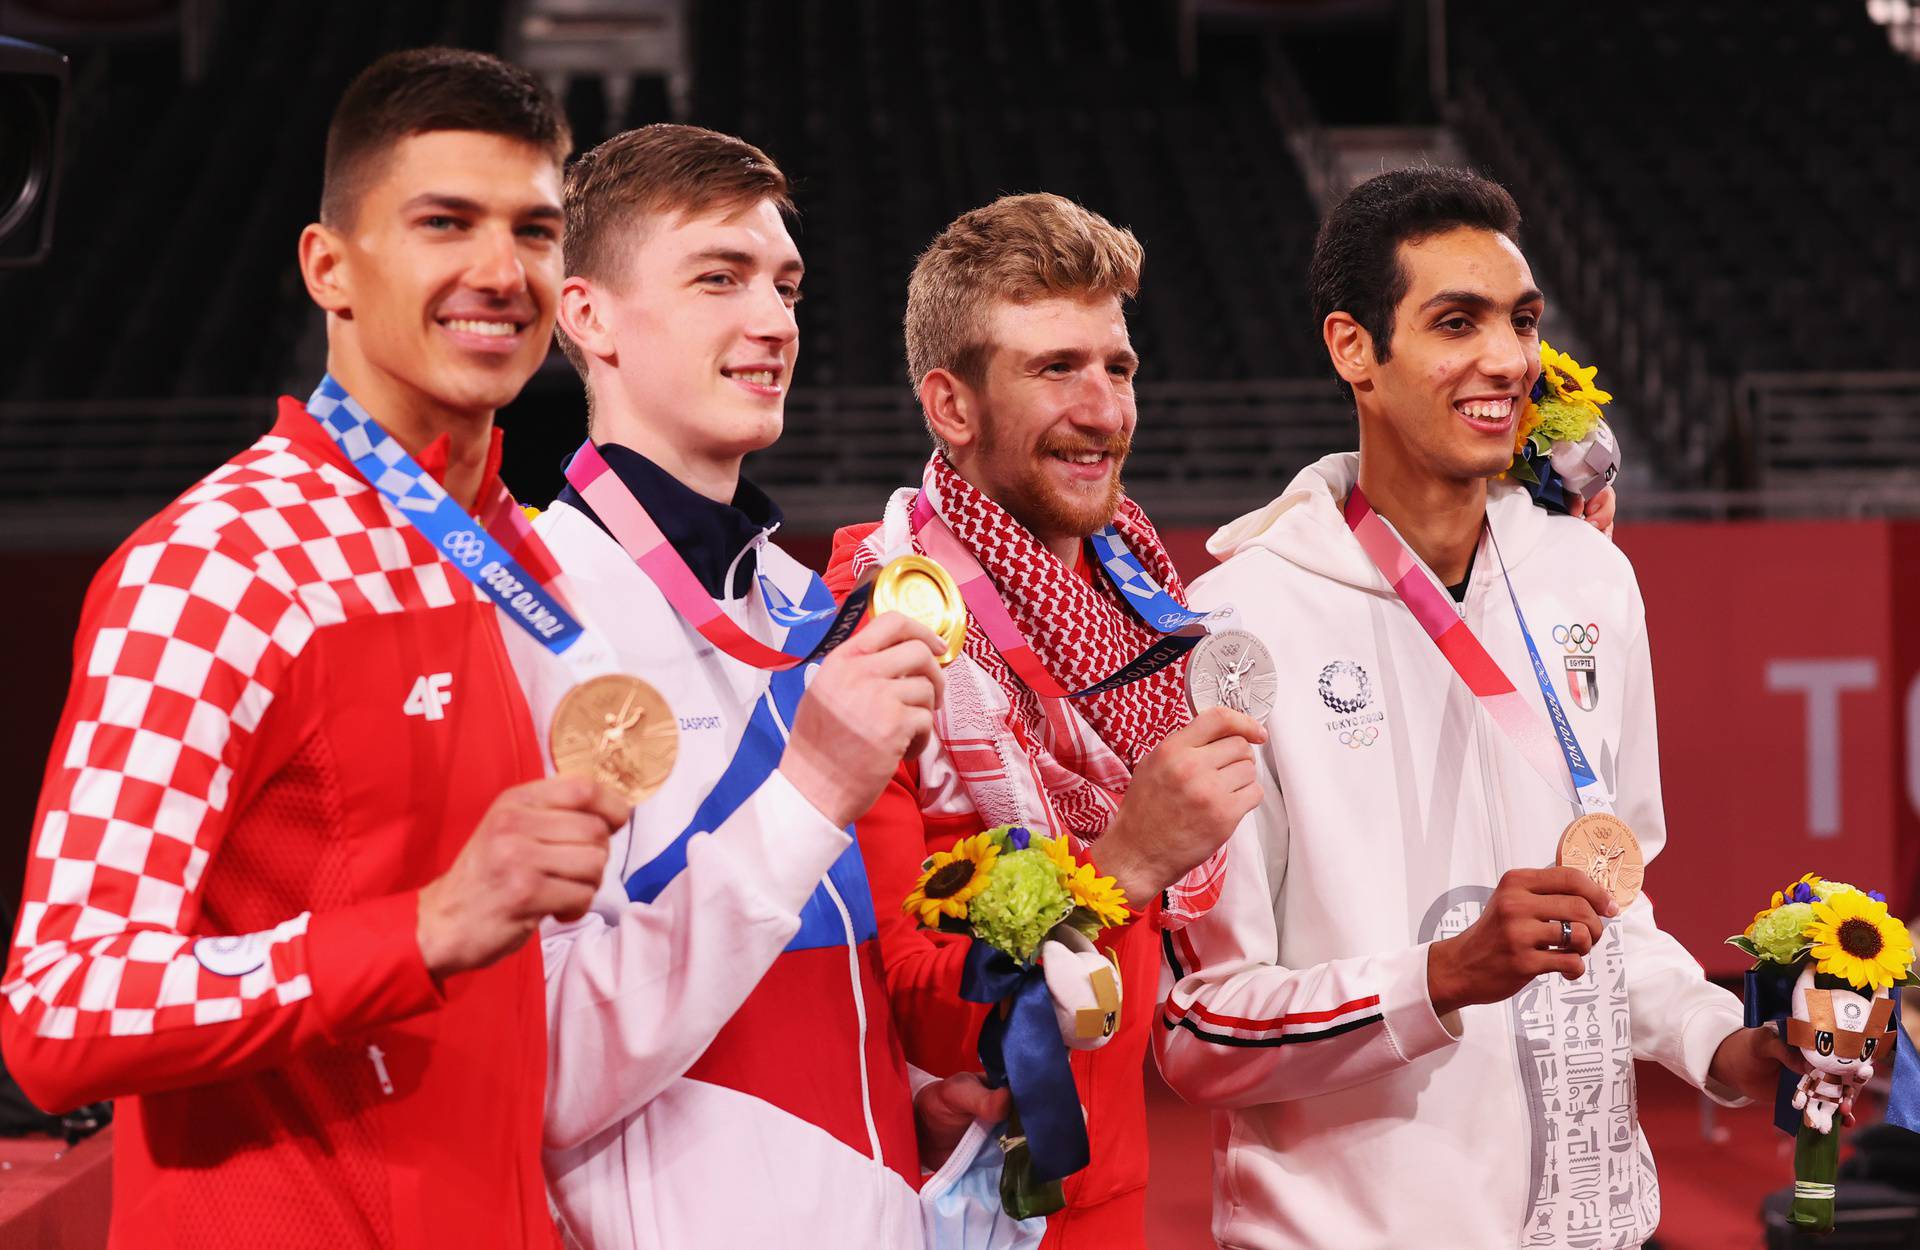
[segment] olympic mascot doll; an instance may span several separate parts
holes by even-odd
[[[1745,932],[1728,941],[1756,959],[1745,980],[1748,1024],[1777,1021],[1788,1044],[1798,1049],[1811,1070],[1794,1083],[1788,1073],[1782,1085],[1791,1092],[1776,1109],[1776,1121],[1796,1134],[1794,1195],[1788,1222],[1818,1234],[1832,1230],[1840,1128],[1852,1122],[1854,1095],[1873,1075],[1876,1052],[1884,1056],[1895,1043],[1895,988],[1916,984],[1914,944],[1904,926],[1890,916],[1882,895],[1808,874],[1787,889],[1775,893]]]

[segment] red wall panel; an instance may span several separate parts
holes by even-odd
[[[1744,925],[1772,892],[1807,871],[1890,891],[1896,906],[1911,906],[1910,880],[1895,880],[1895,828],[1913,818],[1901,786],[1906,682],[1896,656],[1894,589],[1904,578],[1895,558],[1895,526],[1884,522],[1627,526],[1619,535],[1622,548],[1634,562],[1646,601],[1659,707],[1662,769],[1671,842],[1647,880],[1663,921],[1712,971],[1733,972],[1745,967],[1738,952],[1717,943]]]

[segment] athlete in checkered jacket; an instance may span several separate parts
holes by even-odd
[[[44,1107],[119,1097],[112,1244],[144,1247],[553,1246],[538,1152],[545,1058],[540,958],[525,941],[546,914],[576,915],[588,902],[624,804],[582,780],[546,780],[536,734],[502,644],[502,618],[358,473],[299,402],[283,399],[274,429],[140,528],[100,571],[84,605],[71,689],[44,783],[0,1020],[9,1069]],[[429,50],[379,62],[346,94],[331,131],[323,219],[301,238],[308,289],[329,314],[329,369],[464,506],[504,507],[492,411],[515,394],[546,352],[559,276],[559,162],[570,142],[555,105],[526,74],[476,54]]]

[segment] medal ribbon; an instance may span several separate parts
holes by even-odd
[[[573,455],[564,471],[569,482],[593,510],[608,531],[657,586],[677,613],[723,654],[753,667],[778,673],[821,657],[851,636],[862,617],[872,592],[871,582],[855,589],[842,604],[813,609],[796,605],[763,575],[757,579],[771,619],[789,630],[788,642],[799,651],[774,648],[749,635],[710,595],[643,506],[632,494],[590,440]],[[807,627],[824,624],[818,631]]]
[[[1574,800],[1590,811],[1611,811],[1611,805],[1599,794],[1596,779],[1553,687],[1526,623],[1496,540],[1494,548],[1552,725],[1544,723],[1456,611],[1454,604],[1438,589],[1401,538],[1371,506],[1356,483],[1345,506],[1344,517],[1361,546],[1495,724],[1499,726],[1530,766],[1556,791],[1564,793],[1567,779],[1572,780]],[[1566,772],[1555,765],[1555,746]],[[1492,527],[1482,520],[1491,541]]]
[[[489,510],[490,526],[463,509],[329,373],[310,396],[306,408],[367,483],[429,541],[442,560],[482,592],[507,617],[550,651],[577,668],[600,671],[610,668],[610,656],[601,642],[580,623],[549,584],[558,576],[558,566],[504,488]]]
[[[1042,698],[1079,698],[1101,693],[1152,675],[1184,656],[1207,635],[1206,623],[1226,613],[1198,613],[1181,605],[1153,579],[1111,524],[1094,536],[1093,541],[1104,572],[1141,623],[1162,637],[1111,675],[1079,691],[1067,691],[1044,667],[1014,620],[989,575],[941,517],[933,501],[933,485],[929,475],[914,504],[911,530],[928,554],[954,577],[968,610],[1020,681]]]

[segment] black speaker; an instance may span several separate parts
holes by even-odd
[[[0,267],[30,265],[43,259],[50,248],[68,77],[68,59],[52,49],[0,36]]]

